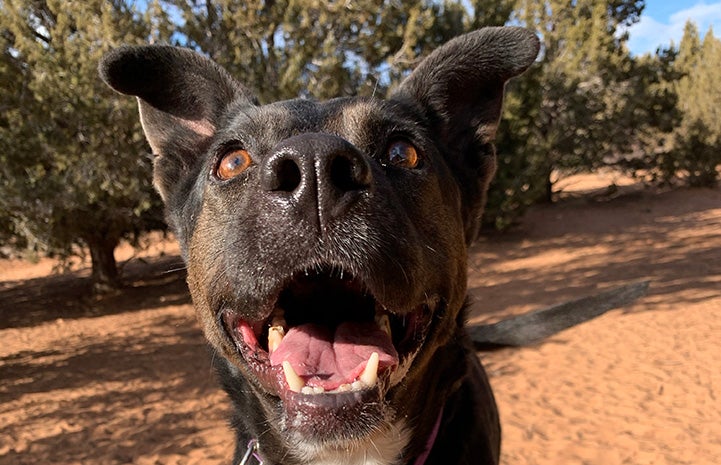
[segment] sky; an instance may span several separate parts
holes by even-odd
[[[668,46],[672,41],[677,47],[682,36],[685,23],[689,19],[696,24],[702,37],[706,34],[710,26],[713,27],[714,36],[721,37],[721,0],[646,0],[646,5],[641,16],[641,20],[629,29],[630,38],[628,44],[630,51],[635,55],[640,55],[648,52],[653,54],[659,46]]]

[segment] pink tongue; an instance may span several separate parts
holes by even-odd
[[[303,378],[308,386],[322,387],[326,390],[333,390],[344,384],[351,384],[362,372],[372,353],[376,351],[379,355],[379,369],[398,364],[398,355],[388,335],[374,323],[353,323],[347,322],[339,325],[335,330],[314,324],[307,324],[291,328],[287,333],[278,347],[270,356],[271,365],[280,366],[285,361],[289,361],[295,372]]]

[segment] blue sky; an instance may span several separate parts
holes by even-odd
[[[659,46],[668,46],[672,41],[677,46],[682,36],[684,25],[689,19],[696,23],[703,38],[709,27],[713,27],[714,36],[721,37],[721,0],[647,0],[640,22],[631,27],[628,45],[632,53],[636,55],[643,54],[647,52],[654,53]]]

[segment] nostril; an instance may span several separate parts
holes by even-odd
[[[276,190],[287,192],[292,192],[296,190],[300,184],[302,178],[300,169],[294,160],[286,158],[280,161],[276,167],[277,179],[277,186]]]
[[[352,166],[348,158],[336,156],[332,161],[330,167],[330,179],[332,184],[344,192],[349,191],[355,188],[354,184],[356,184],[353,179],[352,170]]]
[[[295,159],[288,154],[280,153],[270,159],[265,163],[264,168],[261,172],[261,185],[266,191],[293,192],[299,187],[302,181],[302,174],[301,169]]]
[[[331,183],[342,192],[347,192],[364,188],[368,186],[371,181],[369,168],[367,164],[356,158],[342,155],[336,155],[331,161],[329,173]]]
[[[368,161],[356,148],[342,138],[325,134],[308,133],[291,137],[278,144],[273,151],[261,164],[260,181],[263,190],[280,194],[291,194],[299,198],[314,194],[317,202],[322,196],[322,202],[340,202],[345,193],[359,192],[367,189],[373,184],[372,168]]]

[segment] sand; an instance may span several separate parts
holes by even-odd
[[[618,189],[605,189],[610,179],[596,177],[574,177],[559,203],[532,208],[519,227],[507,234],[485,236],[471,249],[469,287],[474,300],[472,323],[491,321],[640,280],[651,280],[650,293],[634,304],[559,334],[536,346],[480,354],[489,371],[501,413],[504,436],[502,462],[507,465],[540,464],[721,464],[721,190],[647,191],[629,182],[617,182]],[[0,465],[41,464],[229,464],[232,457],[232,436],[227,426],[228,402],[217,386],[212,367],[214,358],[200,335],[183,282],[182,264],[172,243],[161,241],[135,258],[127,247],[119,251],[128,285],[120,294],[88,298],[87,267],[62,276],[49,273],[55,262],[0,261]]]

